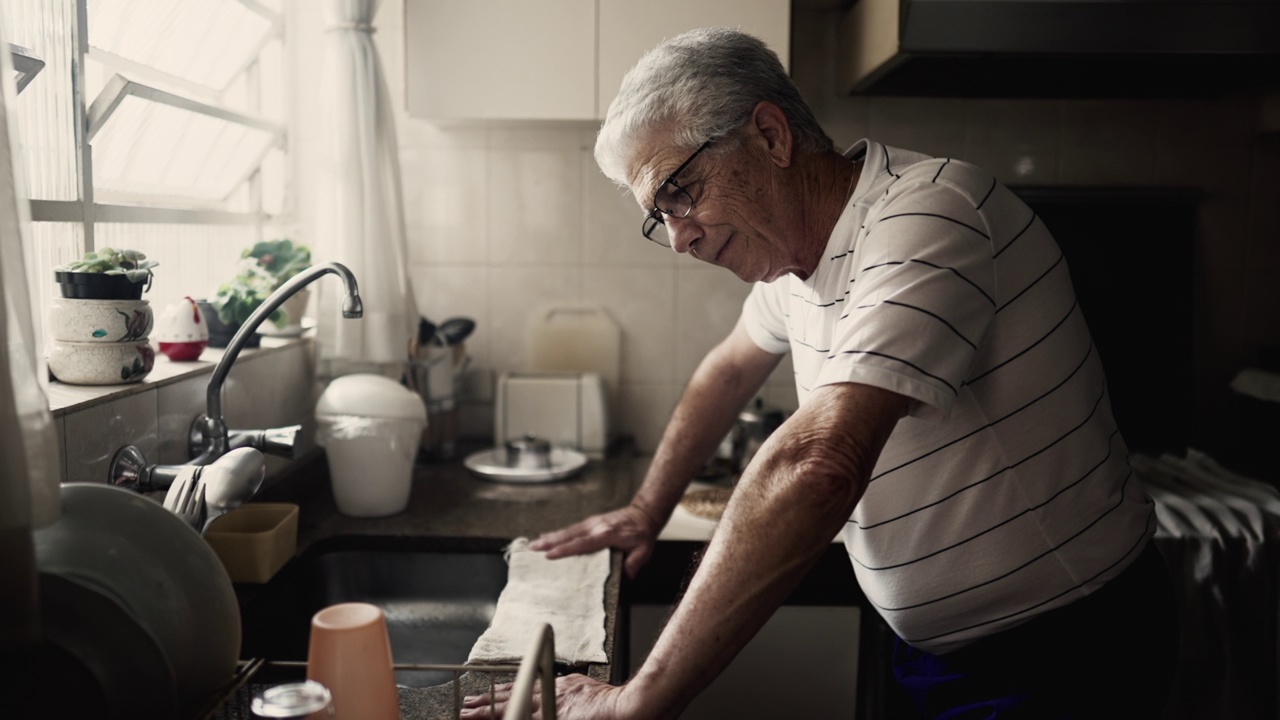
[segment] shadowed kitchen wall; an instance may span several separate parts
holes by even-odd
[[[421,313],[437,321],[456,314],[474,317],[479,327],[467,346],[474,360],[462,416],[464,434],[486,436],[492,429],[492,378],[501,371],[526,369],[525,331],[539,307],[555,302],[602,305],[623,329],[621,381],[613,412],[619,431],[634,435],[642,449],[651,450],[697,362],[732,326],[748,288],[729,273],[650,245],[639,235],[640,209],[599,173],[592,158],[595,123],[532,123],[437,125],[404,116],[403,0],[385,0],[376,19],[376,38],[397,110],[412,277]],[[975,100],[837,96],[833,89],[834,11],[805,9],[794,12],[792,72],[839,147],[863,137],[984,166],[1008,184],[1196,188],[1203,192],[1196,258],[1195,376],[1169,392],[1186,394],[1200,415],[1212,417],[1230,405],[1226,385],[1236,371],[1254,362],[1259,348],[1280,346],[1280,285],[1270,279],[1280,260],[1280,193],[1275,176],[1278,123],[1261,97],[1202,101]],[[296,142],[300,237],[310,237],[315,197],[308,165],[317,136],[315,99],[300,95]],[[308,88],[319,66],[321,17],[316,3],[300,3],[292,48]],[[770,379],[765,399],[789,409],[796,405],[789,361]],[[450,72],[466,72],[463,58]]]

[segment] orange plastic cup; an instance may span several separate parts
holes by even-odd
[[[321,683],[330,690],[336,720],[399,720],[399,705],[388,633],[384,613],[378,606],[366,603],[344,603],[327,607],[316,613],[312,620],[308,658],[307,678]]]

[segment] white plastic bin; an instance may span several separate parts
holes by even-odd
[[[382,375],[356,374],[334,379],[320,397],[316,409],[318,426],[317,441],[326,451],[335,501],[339,512],[352,517],[383,517],[405,511],[409,501],[414,461],[427,420],[425,407],[419,395]]]

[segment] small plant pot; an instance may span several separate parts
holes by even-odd
[[[217,310],[206,300],[198,300],[197,303],[208,327],[209,337],[207,346],[215,348],[226,348],[240,328],[240,324],[230,325],[222,322],[218,316]],[[262,337],[256,332],[249,337],[244,346],[246,348],[258,348]]]
[[[55,271],[55,279],[59,284],[62,297],[76,299],[133,300],[140,300],[149,283],[140,281],[134,282],[124,275],[62,271]]]

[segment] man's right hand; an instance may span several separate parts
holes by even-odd
[[[624,569],[628,577],[634,579],[639,570],[651,557],[662,523],[636,505],[630,505],[607,513],[592,516],[569,527],[543,534],[530,543],[529,548],[536,551],[545,551],[548,560],[593,552],[606,547],[622,550],[625,554]]]

